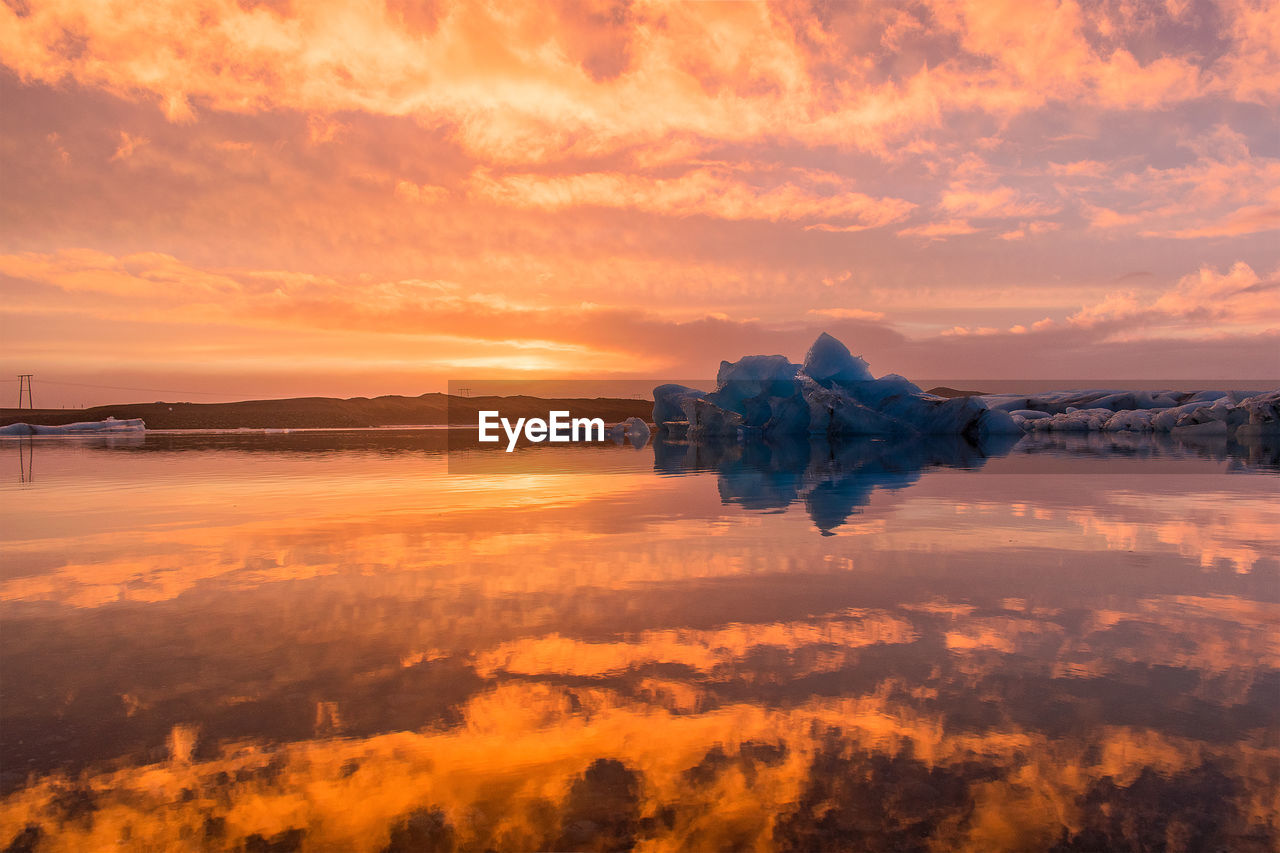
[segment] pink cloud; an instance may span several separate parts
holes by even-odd
[[[808,314],[840,319],[850,319],[877,322],[885,320],[886,316],[883,312],[871,311],[862,309],[840,308],[823,308],[819,309],[810,309]]]
[[[960,219],[951,219],[944,221],[928,223],[903,229],[896,232],[898,236],[914,236],[932,238],[939,238],[976,233],[980,230],[972,225],[966,220]]]

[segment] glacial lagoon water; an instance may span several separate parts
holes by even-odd
[[[15,850],[1098,850],[1274,850],[1280,841],[1280,459],[1276,447],[1133,436],[1030,437],[1012,446],[977,448],[963,442],[565,447],[449,454],[440,431],[7,440],[0,456],[0,844]]]

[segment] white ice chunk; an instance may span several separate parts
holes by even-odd
[[[630,417],[624,423],[626,434],[632,444],[638,448],[643,446],[648,442],[651,433],[648,424],[640,418],[634,417]]]
[[[1185,436],[1191,435],[1202,436],[1226,436],[1229,431],[1228,425],[1225,421],[1214,420],[1176,425],[1172,431],[1176,435]]]
[[[1154,411],[1151,421],[1152,428],[1157,431],[1168,432],[1174,427],[1182,416],[1203,407],[1203,403],[1195,402]]]
[[[90,435],[94,434],[139,432],[145,430],[145,422],[141,419],[118,419],[110,417],[104,420],[92,422],[80,422],[62,425],[34,425],[23,423],[18,423],[0,427],[0,436],[27,436]]]
[[[1237,433],[1257,435],[1266,434],[1280,434],[1280,390],[1245,398],[1236,407],[1247,414],[1248,420],[1237,429]]]
[[[1068,411],[1055,414],[1047,418],[1027,421],[1026,424],[1031,431],[1074,432],[1101,430],[1103,426],[1114,414],[1111,410],[1102,408],[1080,409],[1069,407]]]
[[[1140,432],[1152,430],[1152,419],[1156,413],[1153,409],[1136,409],[1118,412],[1105,422],[1102,429],[1106,431],[1118,432],[1123,431],[1133,431]]]

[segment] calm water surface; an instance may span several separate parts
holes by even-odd
[[[1276,449],[1126,438],[1060,438],[980,451],[963,443],[579,448],[446,455],[440,434],[373,432],[0,442],[0,844],[15,850],[835,850],[1275,850],[1280,838],[1280,464]]]

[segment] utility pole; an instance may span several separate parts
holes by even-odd
[[[34,441],[29,437],[19,443],[20,471],[20,484],[29,484],[34,482],[33,456],[34,452]],[[25,446],[26,454],[22,454]]]
[[[23,409],[23,395],[25,390],[27,402],[27,408],[34,409],[31,387],[32,374],[21,374],[19,377],[19,395],[18,408]]]

